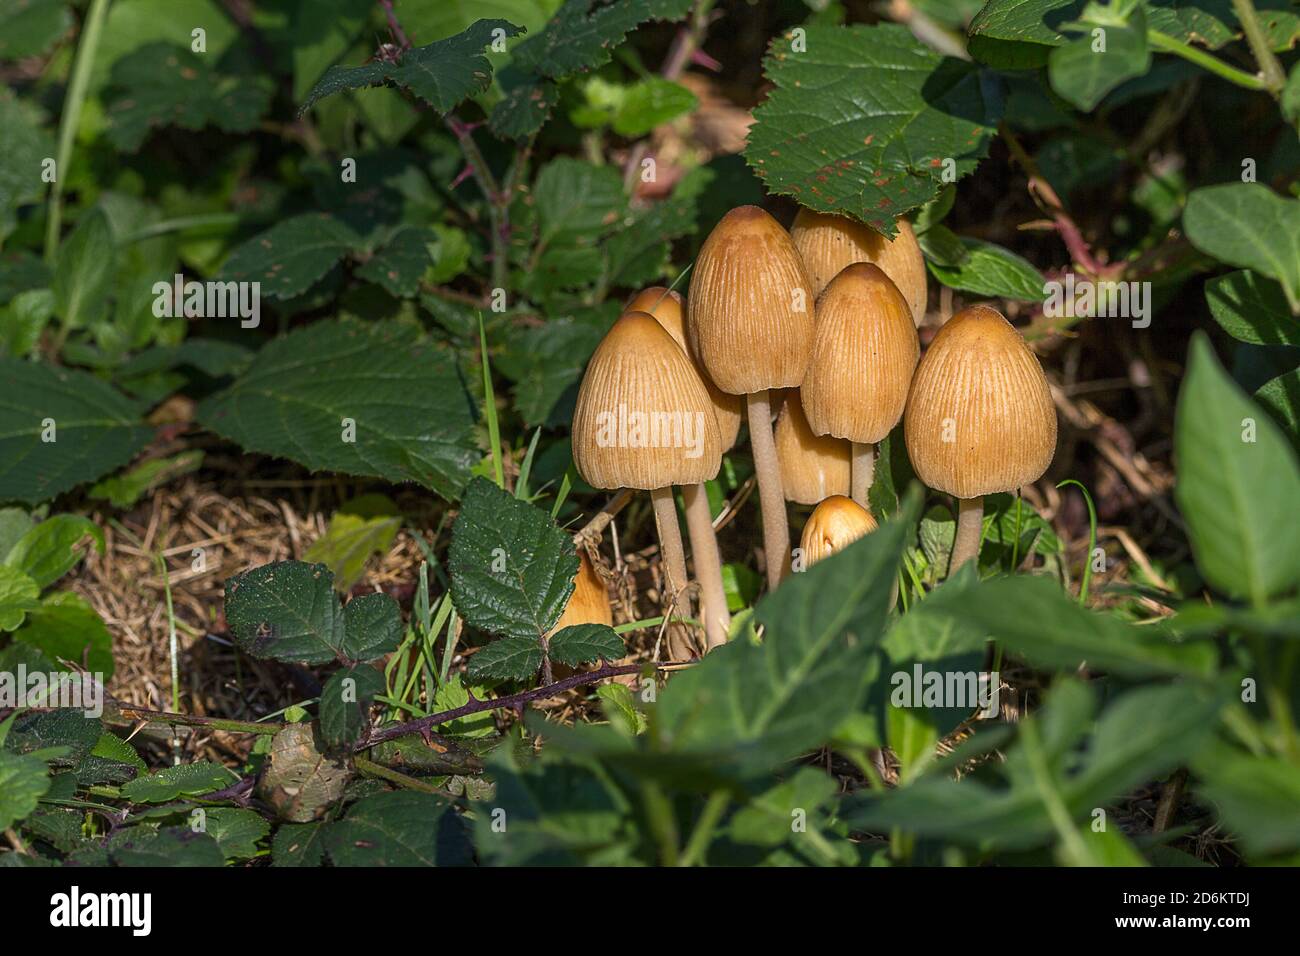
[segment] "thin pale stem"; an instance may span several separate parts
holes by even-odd
[[[1276,98],[1286,85],[1286,76],[1261,25],[1252,0],[1232,0],[1232,5],[1254,56],[1260,68],[1261,77],[1265,86]]]
[[[730,618],[722,579],[720,554],[710,512],[706,490],[703,484],[683,486],[688,530],[697,580],[700,586],[701,614],[705,627],[707,650],[725,643],[730,625]]]
[[[789,566],[790,552],[790,540],[785,500],[775,446],[771,422],[770,392],[765,390],[746,396],[750,437],[759,489],[769,590],[775,589],[784,577]]]
[[[693,613],[689,593],[685,591],[688,582],[685,555],[672,488],[666,487],[650,491],[660,544],[664,592],[663,601],[665,607],[676,607],[675,617],[692,617]],[[671,625],[668,633],[670,655],[675,659],[684,655],[699,656],[689,635],[681,625]]]
[[[981,496],[970,499],[958,499],[958,515],[956,533],[949,571],[949,575],[955,574],[966,562],[977,558],[982,535],[984,500]]]
[[[852,442],[851,474],[851,498],[864,508],[869,509],[868,499],[869,491],[874,478],[875,454],[875,444]]]
[[[1235,68],[1220,59],[1159,31],[1148,29],[1147,34],[1148,43],[1152,48],[1178,56],[1240,87],[1255,90],[1268,90],[1267,85],[1261,77]]]

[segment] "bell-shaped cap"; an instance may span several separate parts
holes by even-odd
[[[572,429],[573,460],[581,476],[594,487],[609,489],[624,487],[647,490],[682,484],[695,484],[714,478],[721,464],[721,445],[716,416],[706,389],[692,363],[669,334],[653,317],[643,312],[629,312],[618,319],[595,350],[579,388]]]
[[[688,307],[688,335],[693,353],[698,355],[713,382],[725,393],[744,395],[778,387],[796,387],[803,381],[811,351],[814,328],[814,298],[805,271],[788,233],[771,216],[756,206],[742,206],[728,212],[705,240],[692,271]]]
[[[879,443],[901,419],[920,352],[919,339],[906,301],[890,278],[876,264],[856,263],[842,270],[819,297],[816,308],[816,332],[812,358],[799,394],[812,431],[862,443]]]
[[[804,414],[797,391],[791,391],[786,397],[777,419],[774,438],[784,494],[787,500],[803,504],[815,504],[832,495],[849,495],[851,475],[851,445],[848,441],[828,436],[817,436],[811,429]]]
[[[910,306],[914,325],[919,326],[925,314],[927,303],[927,276],[923,257],[910,222],[901,217],[895,221],[899,234],[891,241],[864,224],[848,217],[800,209],[791,227],[792,239],[803,260],[815,294],[819,295],[838,273],[854,262],[875,263],[894,281]]]
[[[856,540],[877,529],[878,525],[871,513],[849,497],[835,495],[825,499],[817,505],[804,527],[800,542],[805,568],[843,549]]]
[[[548,637],[567,627],[583,624],[601,624],[612,626],[613,622],[612,609],[605,584],[585,552],[579,548],[579,569],[574,579],[574,589],[559,620],[548,633]]]
[[[940,329],[919,363],[911,387],[904,418],[904,433],[909,456],[917,476],[929,487],[966,499],[1014,490],[1039,478],[1050,464],[1056,447],[1057,421],[1049,386],[1040,364],[1015,328],[995,309],[980,305],[961,310]]]
[[[648,288],[637,294],[627,305],[624,311],[642,311],[654,316],[692,360],[710,396],[718,422],[723,452],[730,450],[736,443],[743,416],[743,398],[726,393],[717,388],[709,377],[707,371],[689,347],[685,326],[685,311],[681,294],[659,286]]]

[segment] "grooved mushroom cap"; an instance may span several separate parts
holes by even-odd
[[[703,365],[691,351],[685,332],[685,315],[680,293],[657,286],[645,289],[634,297],[627,305],[624,311],[642,311],[654,316],[692,360],[710,396],[718,422],[723,452],[730,450],[736,443],[743,415],[743,401],[739,396],[726,393],[717,388],[709,377]]]
[[[876,264],[856,263],[845,268],[829,284],[816,303],[816,331],[812,359],[799,394],[812,431],[862,443],[877,443],[901,420],[920,350],[919,341],[907,302],[889,277]]]
[[[901,217],[894,222],[900,234],[891,241],[865,225],[851,218],[800,209],[791,227],[792,239],[803,260],[815,293],[819,295],[841,270],[855,262],[874,262],[893,280],[909,304],[914,324],[919,326],[925,314],[927,302],[927,276],[923,257],[910,222]]]
[[[801,406],[798,391],[791,391],[786,398],[777,419],[774,438],[785,499],[802,504],[815,504],[832,495],[849,495],[851,475],[851,447],[848,441],[832,437],[815,435],[809,426]]]
[[[877,529],[878,525],[871,513],[849,497],[834,495],[819,503],[805,525],[801,537],[800,544],[806,568],[811,565],[843,549],[856,540]]]
[[[810,355],[814,329],[814,295],[791,237],[771,216],[756,206],[741,206],[726,214],[706,239],[693,267],[688,302],[688,334],[693,354],[698,355],[713,382],[724,392],[741,395],[778,387],[796,387],[802,382]]]
[[[566,627],[584,624],[602,624],[613,626],[612,610],[604,582],[583,550],[578,549],[579,569],[574,579],[575,587],[559,620],[547,634],[548,638]]]
[[[956,314],[940,330],[921,359],[913,380],[904,416],[905,443],[916,474],[928,486],[964,499],[1014,490],[1041,477],[1056,451],[1057,422],[1049,387],[1039,362],[1016,330],[995,308],[975,305]]]
[[[629,488],[649,490],[680,484],[696,484],[715,477],[721,464],[721,445],[716,416],[704,385],[691,362],[660,323],[644,312],[629,312],[617,320],[596,349],[588,365],[579,390],[572,427],[572,445],[575,465],[583,478],[596,488]]]

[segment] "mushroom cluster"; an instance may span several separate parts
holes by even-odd
[[[949,572],[979,553],[984,495],[1014,490],[1041,477],[1055,453],[1056,421],[1050,391],[1038,361],[1014,327],[992,307],[974,306],[955,314],[939,331],[922,358],[918,333],[927,299],[924,261],[911,226],[901,218],[893,242],[851,219],[801,210],[789,232],[758,206],[742,206],[727,213],[708,236],[694,264],[685,305],[679,293],[655,286],[633,297],[594,353],[580,386],[573,424],[573,458],[580,475],[595,487],[649,490],[659,533],[664,601],[679,613],[692,614],[687,565],[672,487],[681,486],[707,651],[726,641],[730,623],[718,545],[704,484],[715,476],[746,419],[759,494],[767,582],[774,589],[792,567],[787,500],[816,506],[799,543],[807,566],[876,529],[868,504],[877,444],[902,421],[907,451],[921,481],[958,499],[958,526]]]

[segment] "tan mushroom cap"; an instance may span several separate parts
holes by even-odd
[[[714,384],[725,393],[743,395],[778,387],[797,387],[803,380],[811,352],[814,330],[814,296],[802,263],[788,233],[771,216],[756,206],[741,206],[728,212],[705,240],[692,271],[688,307],[688,333],[691,349],[701,360]]]
[[[604,624],[612,627],[613,621],[611,605],[605,584],[586,554],[579,548],[579,569],[574,579],[575,587],[560,618],[548,633],[547,638],[566,627],[584,624]]]
[[[618,319],[595,350],[580,385],[572,427],[573,457],[579,473],[594,487],[650,490],[680,484],[695,484],[714,478],[720,466],[721,445],[716,416],[704,385],[689,358],[656,319],[643,312],[629,312]]]
[[[792,239],[803,260],[815,293],[819,296],[833,278],[848,265],[857,262],[876,263],[893,280],[909,304],[914,325],[920,325],[926,310],[928,294],[924,259],[910,222],[901,217],[894,222],[900,233],[892,241],[852,218],[800,209],[791,227]]]
[[[1057,422],[1053,401],[1041,365],[1014,327],[995,309],[980,305],[961,310],[940,329],[919,363],[911,387],[904,418],[905,443],[916,474],[928,486],[964,499],[1013,490],[1040,478],[1052,460],[1056,446]]]
[[[743,412],[743,401],[741,397],[723,392],[714,385],[702,363],[691,353],[685,331],[685,312],[681,295],[664,287],[657,286],[648,288],[637,294],[625,307],[625,311],[642,311],[654,316],[692,360],[710,396],[718,421],[723,452],[729,450],[735,445],[740,429]]]
[[[836,495],[827,498],[817,505],[804,527],[800,542],[805,568],[843,549],[856,540],[877,529],[878,525],[871,513],[856,502],[845,496]]]
[[[816,504],[833,495],[849,495],[851,475],[851,447],[848,441],[828,436],[817,436],[811,429],[804,414],[797,390],[787,395],[777,419],[774,437],[784,493],[787,500],[803,504]]]
[[[862,443],[879,443],[901,419],[920,352],[919,340],[906,300],[883,270],[874,264],[858,263],[846,267],[831,281],[816,303],[817,326],[812,358],[799,394],[812,431]]]

